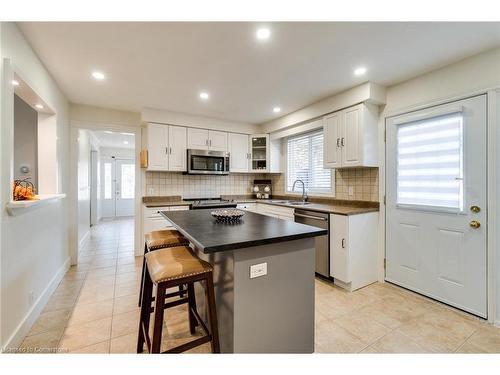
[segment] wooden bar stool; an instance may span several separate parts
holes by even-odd
[[[148,252],[160,249],[181,246],[189,246],[189,241],[181,233],[176,230],[161,230],[157,231],[153,231],[145,234],[145,238],[144,257]],[[146,268],[145,263],[145,256],[143,260],[140,291],[138,306],[141,307],[142,291],[143,287]],[[179,286],[179,291],[182,292],[183,290],[183,285]]]
[[[137,348],[137,353],[143,352],[143,347],[145,342],[149,353],[160,353],[164,313],[165,309],[184,303],[188,303],[188,313],[190,332],[195,334],[195,325],[200,325],[205,335],[186,343],[168,350],[162,353],[180,353],[210,341],[212,353],[220,353],[218,330],[213,279],[213,269],[211,265],[195,256],[189,247],[174,247],[150,252],[145,255],[147,268],[142,295],[142,301]],[[206,302],[210,329],[209,330],[197,312],[194,291],[194,282],[205,282]],[[167,288],[175,287],[187,283],[187,300],[182,302],[176,301],[166,303],[167,296],[166,292]],[[150,315],[154,311],[153,331],[151,340],[149,333]],[[151,306],[153,299],[153,284],[156,285],[156,296],[153,310]]]

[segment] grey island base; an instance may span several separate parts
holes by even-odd
[[[327,234],[326,230],[266,216],[251,212],[247,212],[240,223],[234,224],[217,223],[212,217],[209,210],[195,210],[191,211],[166,211],[161,213],[194,245],[196,254],[214,266],[214,279],[221,351],[225,353],[312,353],[314,349],[314,276],[315,258],[314,237]],[[196,300],[201,316],[205,316],[204,295],[203,285],[198,285],[196,292]]]

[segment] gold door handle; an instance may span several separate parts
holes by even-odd
[[[479,213],[480,211],[480,207],[475,205],[472,205],[470,208],[471,211],[475,213]]]
[[[475,229],[478,229],[481,225],[479,221],[475,220],[472,220],[469,225],[471,225],[469,226]]]

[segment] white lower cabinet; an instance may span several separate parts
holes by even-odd
[[[367,213],[347,216],[334,214],[330,214],[330,276],[334,278],[334,283],[340,287],[352,291],[373,283],[377,281],[378,277],[377,267],[378,223],[378,212]]]
[[[189,206],[168,206],[156,207],[152,208],[144,207],[143,214],[143,238],[146,233],[153,231],[168,229],[173,229],[172,223],[163,217],[160,213],[160,211],[170,211],[185,210],[189,210]]]

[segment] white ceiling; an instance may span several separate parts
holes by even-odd
[[[140,111],[143,106],[250,123],[262,123],[296,110],[316,101],[366,81],[387,85],[391,85],[480,52],[500,45],[500,23],[309,23],[267,23],[273,34],[267,42],[258,42],[255,37],[255,30],[263,24],[253,23],[19,23],[22,31],[71,102],[118,109]],[[89,76],[95,68],[107,74],[106,81],[98,82]],[[369,69],[364,77],[353,77],[353,69],[362,65]],[[208,102],[202,102],[197,96],[202,89],[212,94]],[[274,105],[283,109],[279,115],[272,112]]]
[[[117,132],[97,131],[91,131],[91,132],[97,140],[100,147],[114,148],[131,149],[135,149],[135,136],[132,134],[121,133]],[[128,144],[123,143],[128,141]]]

